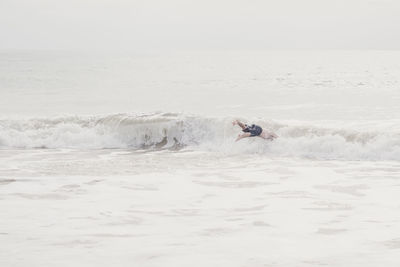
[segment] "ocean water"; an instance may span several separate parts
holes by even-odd
[[[254,51],[131,53],[113,52],[1,51],[0,59],[0,265],[9,266],[215,266],[399,266],[400,238],[400,51]],[[272,142],[257,137],[234,141],[241,128],[231,125],[234,119],[256,124],[280,136]]]

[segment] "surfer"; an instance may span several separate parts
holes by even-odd
[[[253,137],[258,136],[262,138],[267,140],[271,140],[271,141],[278,137],[277,135],[271,132],[268,132],[264,130],[259,126],[254,124],[250,125],[250,126],[239,121],[240,120],[236,120],[232,122],[233,125],[237,125],[241,127],[244,133],[238,135],[236,141],[238,141],[243,138],[249,137]]]

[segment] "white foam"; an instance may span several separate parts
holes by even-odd
[[[234,140],[240,129],[231,125],[232,118],[205,117],[166,113],[158,113],[145,115],[117,114],[103,116],[81,117],[76,116],[68,117],[20,120],[0,120],[0,148],[65,148],[88,149],[123,148],[140,149],[173,148],[177,149],[185,147],[196,150],[215,151],[230,154],[255,153],[275,156],[316,158],[320,159],[373,160],[400,160],[400,133],[393,130],[383,131],[379,127],[367,129],[357,130],[352,127],[345,128],[333,127],[319,127],[303,123],[277,122],[259,119],[253,121],[268,130],[273,131],[278,134],[279,138],[272,142],[257,138],[245,139],[235,144]]]

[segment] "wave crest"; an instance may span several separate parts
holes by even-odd
[[[273,131],[280,137],[271,143],[260,138],[251,138],[235,143],[234,140],[240,129],[231,125],[232,118],[217,118],[168,113],[159,113],[141,115],[119,114],[104,116],[81,117],[75,116],[52,118],[20,120],[0,120],[0,147],[4,149],[11,148],[61,148],[94,149],[126,148],[135,149],[178,149],[187,148],[199,150],[216,151],[230,154],[255,153],[286,157],[302,157],[322,159],[371,160],[400,160],[400,136],[399,132],[365,131],[357,131],[352,129],[340,128],[333,129],[303,125],[293,125],[259,119],[254,121],[265,129]]]

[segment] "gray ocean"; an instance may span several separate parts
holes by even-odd
[[[0,266],[253,266],[372,266],[399,267],[400,235],[400,52],[388,51],[247,51],[123,52],[0,51]],[[234,119],[256,124],[279,135],[273,142],[253,137],[234,142],[241,129],[231,124]]]

